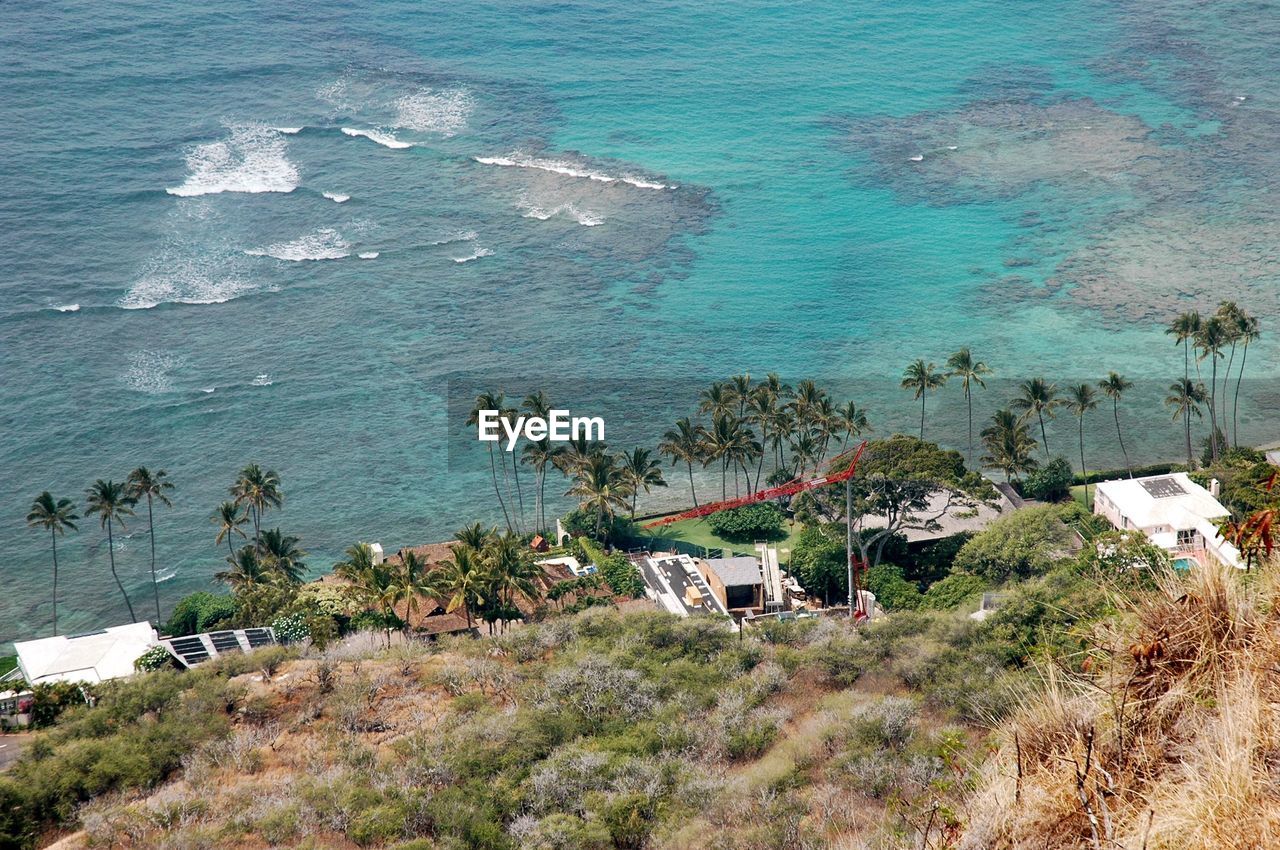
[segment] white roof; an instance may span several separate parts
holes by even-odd
[[[1228,516],[1230,512],[1203,487],[1197,484],[1184,471],[1169,474],[1130,479],[1121,479],[1097,483],[1096,490],[1115,505],[1119,512],[1138,528],[1169,526],[1175,529],[1191,529],[1199,527],[1202,521]]]
[[[32,685],[56,681],[93,683],[133,675],[135,661],[157,642],[157,636],[148,621],[112,627],[84,635],[60,636],[14,643],[19,665],[27,681]]]

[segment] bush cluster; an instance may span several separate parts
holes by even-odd
[[[707,520],[710,530],[719,537],[736,542],[749,542],[760,539],[772,540],[782,537],[785,518],[780,508],[772,502],[759,502],[711,514]]]

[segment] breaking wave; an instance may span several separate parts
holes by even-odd
[[[394,103],[397,113],[394,126],[416,131],[436,133],[448,137],[466,128],[467,120],[473,108],[473,102],[469,93],[461,89],[438,91],[425,87],[418,92],[398,98]]]
[[[184,255],[168,249],[152,261],[141,277],[116,304],[122,309],[150,309],[164,303],[199,304],[223,303],[255,289],[254,285],[226,267],[218,258],[211,256]]]
[[[340,259],[349,256],[350,246],[337,231],[331,228],[322,228],[314,233],[306,235],[295,240],[273,244],[261,249],[252,249],[244,252],[251,256],[266,256],[282,260],[298,262],[303,261]]]
[[[615,183],[620,182],[640,188],[657,190],[675,187],[631,175],[613,175],[564,159],[551,159],[531,157],[516,152],[508,156],[492,157],[472,157],[477,163],[496,166],[534,169],[576,178],[582,178],[604,183]]]
[[[484,247],[477,247],[471,254],[464,256],[451,258],[456,263],[461,264],[494,254],[492,250]]]
[[[570,217],[579,224],[588,227],[597,226],[604,223],[604,217],[590,211],[580,210],[573,202],[561,204],[549,209],[526,203],[522,204],[525,210],[524,217],[540,220],[547,220],[562,213]]]
[[[364,130],[346,127],[342,127],[340,132],[349,136],[366,138],[378,144],[391,149],[404,149],[412,147],[411,143],[401,141],[395,138],[393,134],[378,130]]]
[[[297,187],[299,180],[298,168],[287,158],[287,144],[279,131],[262,125],[236,125],[230,127],[230,135],[225,140],[197,145],[185,156],[189,174],[182,185],[165,189],[169,194],[186,197],[227,192],[260,193],[269,192],[289,193]]]

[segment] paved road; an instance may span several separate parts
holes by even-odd
[[[0,734],[0,772],[7,770],[18,758],[22,749],[33,737],[32,733]]]

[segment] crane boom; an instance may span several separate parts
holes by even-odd
[[[662,517],[645,524],[643,528],[652,528],[671,524],[682,520],[701,517],[722,511],[746,505],[792,495],[827,485],[841,483],[855,474],[858,462],[866,444],[865,440],[856,448],[843,453],[832,460],[830,466],[834,466],[844,457],[853,454],[852,460],[846,469],[836,473],[803,480],[798,478],[781,485],[757,491],[748,495],[706,504],[681,513]]]

